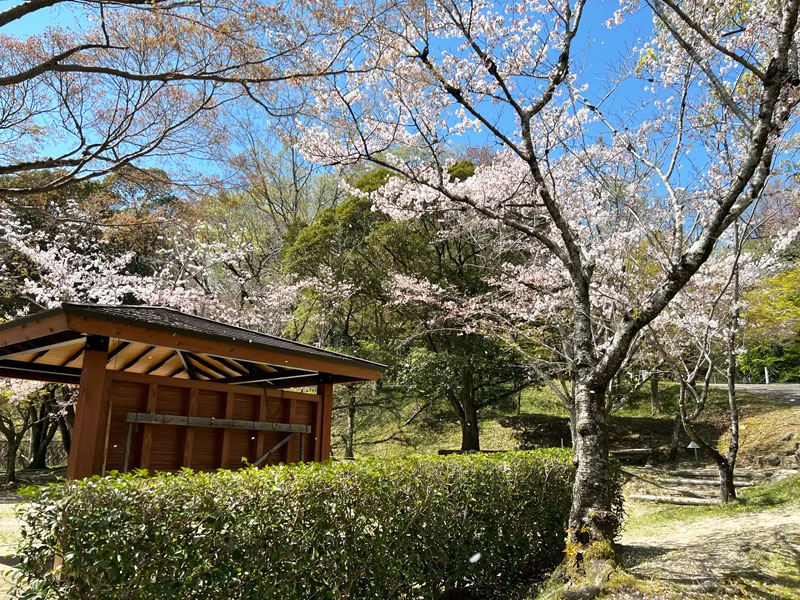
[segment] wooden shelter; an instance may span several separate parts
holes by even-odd
[[[140,306],[112,306],[66,303],[59,308],[0,324],[0,377],[78,384],[79,389],[67,474],[68,478],[81,478],[114,470],[126,471],[135,468],[168,471],[186,467],[203,470],[287,462],[328,460],[330,451],[333,384],[376,380],[384,365],[160,307]],[[311,387],[315,393],[288,390]]]

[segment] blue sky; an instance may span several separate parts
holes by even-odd
[[[648,10],[642,10],[632,15],[626,15],[623,25],[610,29],[604,25],[619,7],[619,0],[590,0],[587,4],[579,33],[574,44],[573,55],[573,72],[581,73],[581,81],[591,84],[585,95],[593,101],[603,95],[612,69],[630,56],[632,46],[641,45],[642,39],[647,39],[652,29],[652,20]],[[70,2],[65,2],[56,6],[40,10],[11,24],[2,33],[23,38],[29,35],[39,33],[49,26],[56,26],[75,30],[82,26],[81,7]],[[621,102],[638,104],[642,83],[632,82],[621,88],[603,108],[605,114],[614,114],[615,106],[622,108]],[[474,136],[464,137],[463,144],[485,145],[487,140]],[[22,0],[0,0],[0,10],[4,10],[19,3]],[[213,166],[197,162],[195,168],[206,173],[213,172]],[[51,151],[59,150],[54,147]]]

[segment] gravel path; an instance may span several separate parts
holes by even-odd
[[[687,586],[687,591],[714,591],[714,597],[724,597],[719,593],[723,590],[732,597],[742,596],[757,598],[800,598],[800,506],[794,506],[754,513],[722,515],[694,520],[683,523],[669,523],[624,533],[621,542],[621,556],[625,569],[644,579],[655,579],[665,583]]]

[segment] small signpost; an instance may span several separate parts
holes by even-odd
[[[689,449],[693,449],[694,450],[695,462],[698,462],[698,450],[700,446],[696,443],[692,441],[688,444],[687,448]]]

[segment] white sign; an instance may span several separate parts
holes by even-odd
[[[687,448],[692,449],[698,449],[700,446],[693,441],[692,441],[688,444]]]

